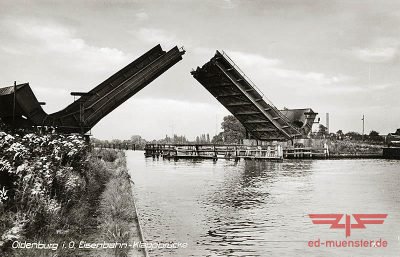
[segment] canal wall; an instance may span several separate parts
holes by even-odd
[[[245,140],[244,144],[236,145],[229,144],[225,145],[221,144],[149,144],[145,146],[145,157],[176,159],[183,158],[196,159],[211,159],[215,160],[222,159],[232,159],[236,160],[243,159],[259,159],[270,160],[297,159],[357,158],[383,158],[383,145],[373,144],[366,142],[361,142],[345,140],[315,139],[298,139],[291,141],[279,142],[277,141],[273,142],[250,140]]]
[[[101,196],[101,201],[100,214],[98,219],[100,226],[101,239],[107,242],[115,242],[126,243],[129,245],[134,245],[140,242],[144,242],[143,234],[141,228],[133,194],[132,180],[127,169],[125,152],[121,151],[115,152],[117,156],[111,168],[113,171],[112,176],[108,182],[104,191]],[[129,248],[104,250],[102,254],[108,254],[108,256],[123,256],[144,257],[148,256],[145,248],[135,247],[127,247]],[[105,150],[109,151],[113,150]]]
[[[387,159],[396,159],[400,160],[400,147],[386,147],[384,148],[383,149],[383,157]]]
[[[369,143],[369,142],[358,141],[344,140],[320,139],[294,139],[293,141],[273,142],[273,144],[279,144],[283,146],[284,152],[289,151],[300,148],[323,149],[327,149],[329,158],[382,158],[383,154],[383,145]],[[264,145],[271,144],[271,142],[266,142],[254,140],[244,140],[244,144],[249,145]]]

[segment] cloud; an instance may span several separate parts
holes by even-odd
[[[265,77],[273,77],[276,79],[287,81],[294,81],[301,82],[301,84],[308,83],[315,85],[325,85],[342,83],[350,80],[351,77],[341,74],[333,75],[329,75],[322,73],[314,71],[303,71],[285,68],[282,60],[276,59],[270,59],[260,55],[249,53],[240,52],[234,51],[230,51],[229,54],[233,59],[247,70],[252,71],[258,71],[258,73]]]
[[[390,62],[396,58],[399,54],[399,48],[400,44],[397,40],[389,38],[381,38],[383,39],[378,39],[373,42],[370,46],[363,48],[357,48],[353,49],[353,54],[359,59],[365,62],[376,63],[385,63]]]
[[[316,72],[310,71],[312,72],[304,72],[296,70],[293,70],[281,68],[270,68],[269,71],[277,76],[281,78],[296,80],[315,83],[320,85],[324,85],[338,83],[343,82],[349,79],[349,77],[344,75],[338,74],[340,75],[329,76],[323,73]]]
[[[375,90],[386,90],[393,87],[395,85],[391,84],[376,84],[378,85],[373,85],[369,87],[370,89]]]
[[[22,55],[25,54],[21,51],[12,47],[4,46],[0,46],[0,50],[1,50],[5,53],[13,55]]]
[[[229,51],[229,56],[231,56],[236,60],[240,61],[241,66],[242,65],[249,66],[254,66],[261,65],[265,67],[266,66],[275,66],[279,65],[283,62],[282,61],[277,59],[272,59],[266,58],[263,56],[257,54],[247,53],[236,51]]]
[[[176,45],[176,36],[173,34],[168,32],[161,29],[147,28],[142,28],[136,33],[135,33],[138,39],[144,42],[154,44],[160,44],[162,43],[163,45],[172,46]]]
[[[372,48],[356,49],[355,51],[355,55],[361,60],[366,62],[377,63],[383,63],[391,61],[398,55],[398,49],[394,47],[387,47],[385,48]]]
[[[149,17],[147,13],[143,11],[141,11],[137,13],[136,12],[135,17],[138,18],[136,19],[141,21],[148,20]]]
[[[128,62],[129,58],[125,53],[115,48],[97,46],[88,44],[84,39],[78,37],[75,31],[64,26],[58,24],[35,20],[28,20],[14,21],[7,20],[5,24],[19,40],[13,42],[21,42],[9,44],[4,43],[1,47],[2,50],[9,53],[15,53],[28,55],[49,55],[56,56],[60,58],[69,58],[74,60],[72,67],[80,70],[97,71],[103,72],[108,70],[112,67],[118,67]],[[12,27],[9,25],[12,21]],[[29,42],[28,46],[25,42]]]
[[[227,9],[232,9],[238,6],[238,2],[237,1],[229,0],[225,0],[221,3],[221,7]]]

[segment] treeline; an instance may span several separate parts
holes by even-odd
[[[246,130],[242,124],[232,115],[228,115],[223,118],[221,125],[222,131],[211,140],[211,143],[218,144],[231,144],[242,143],[246,136]],[[380,135],[378,131],[372,130],[367,134],[363,135],[357,132],[351,131],[345,133],[341,130],[339,130],[335,133],[329,133],[327,128],[324,125],[320,124],[316,132],[311,133],[311,138],[325,138],[333,140],[342,140],[361,141],[365,141],[373,143],[381,143],[385,142],[385,136]]]
[[[198,136],[193,140],[189,140],[183,135],[179,136],[175,134],[172,138],[166,134],[165,138],[157,140],[152,140],[148,141],[137,135],[132,136],[129,140],[120,140],[116,139],[108,141],[109,140],[103,140],[93,139],[93,142],[109,145],[120,145],[122,146],[135,144],[137,150],[143,150],[147,143],[158,144],[236,144],[241,144],[246,137],[246,130],[242,124],[232,115],[224,116],[221,126],[222,131],[218,134],[213,136],[211,139],[209,134],[202,134]],[[324,138],[334,140],[341,140],[364,141],[375,143],[383,143],[385,140],[385,136],[380,135],[378,131],[372,130],[367,134],[363,135],[357,132],[351,131],[345,133],[341,130],[339,130],[335,133],[329,133],[327,128],[324,125],[320,124],[317,131],[311,133],[310,138]]]
[[[135,135],[130,138],[131,139],[122,140],[118,139],[108,140],[102,140],[94,138],[91,139],[92,144],[96,146],[102,145],[103,146],[116,146],[117,149],[119,145],[122,149],[126,146],[131,146],[135,145],[135,149],[138,150],[143,150],[145,146],[148,142],[140,136],[139,135]]]
[[[202,144],[211,143],[210,134],[203,134],[196,136],[195,140],[189,140],[183,135],[177,135],[175,134],[171,137],[167,135],[164,138],[156,140],[147,140],[138,135],[133,135],[130,139],[122,140],[117,139],[109,140],[102,140],[94,138],[92,140],[92,144],[113,147],[122,149],[127,148],[132,149],[134,144],[136,150],[143,150],[146,144]]]
[[[324,125],[320,124],[319,127],[318,131],[312,133],[311,136],[313,138],[325,138],[333,140],[343,140],[364,141],[376,143],[381,143],[385,142],[385,140],[386,136],[380,135],[378,131],[372,130],[367,134],[362,135],[362,134],[357,132],[351,131],[345,133],[341,130],[339,130],[335,133],[329,133],[327,129]]]
[[[184,136],[180,136],[175,134],[173,137],[171,137],[167,135],[163,138],[158,140],[147,140],[138,135],[131,136],[131,138],[130,139],[122,140],[118,139],[108,140],[102,140],[94,138],[92,139],[92,143],[95,145],[99,145],[112,147],[115,146],[115,148],[126,148],[132,149],[133,144],[134,145],[136,150],[144,150],[146,144],[179,144],[192,143]]]
[[[147,140],[143,138],[139,135],[133,135],[130,139],[122,140],[117,139],[109,140],[101,140],[94,138],[92,140],[93,143],[103,145],[114,146],[123,148],[126,146],[130,146],[135,145],[135,149],[139,150],[143,150],[146,144],[214,144],[237,144],[242,143],[246,135],[246,131],[242,124],[233,116],[229,115],[224,117],[221,127],[223,131],[216,135],[211,138],[209,134],[207,133],[196,136],[194,140],[187,139],[185,135],[177,135],[175,134],[171,137],[167,135],[164,138],[156,140]]]
[[[202,134],[199,136],[197,136],[195,142],[198,144],[210,144],[211,142],[209,134],[208,133],[206,134]]]

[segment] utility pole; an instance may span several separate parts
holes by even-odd
[[[330,130],[329,125],[330,127],[329,120],[329,113],[326,113],[326,122],[327,134],[331,133],[330,132]]]
[[[14,81],[14,85],[13,90],[14,88],[13,104],[13,129],[15,129],[15,120],[16,104],[16,81]]]
[[[218,127],[217,122],[217,115],[216,113],[215,120],[215,135],[217,135],[217,125]]]
[[[363,113],[362,122],[362,142],[364,140],[364,136],[365,124],[365,117]]]
[[[170,125],[171,131],[171,143],[178,143],[173,139],[175,139],[174,134],[174,120],[172,120],[172,124]]]

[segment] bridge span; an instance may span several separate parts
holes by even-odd
[[[56,128],[59,132],[68,133],[86,133],[105,116],[116,108],[182,59],[182,55],[186,52],[183,49],[173,48],[167,52],[162,49],[159,44],[88,92],[84,93],[75,92],[71,94],[80,98],[64,109],[56,113],[48,114],[42,109],[41,104],[37,99],[28,83],[2,88],[0,88],[0,117],[2,121],[14,127],[19,128],[37,126],[48,126]]]
[[[278,110],[271,102],[266,99],[262,93],[257,87],[224,52],[217,51],[210,61],[190,73],[199,81],[210,93],[238,119],[252,136],[259,140],[286,140],[298,137],[306,136],[311,130],[312,125],[317,114],[309,108],[303,109],[286,109],[282,111]]]

